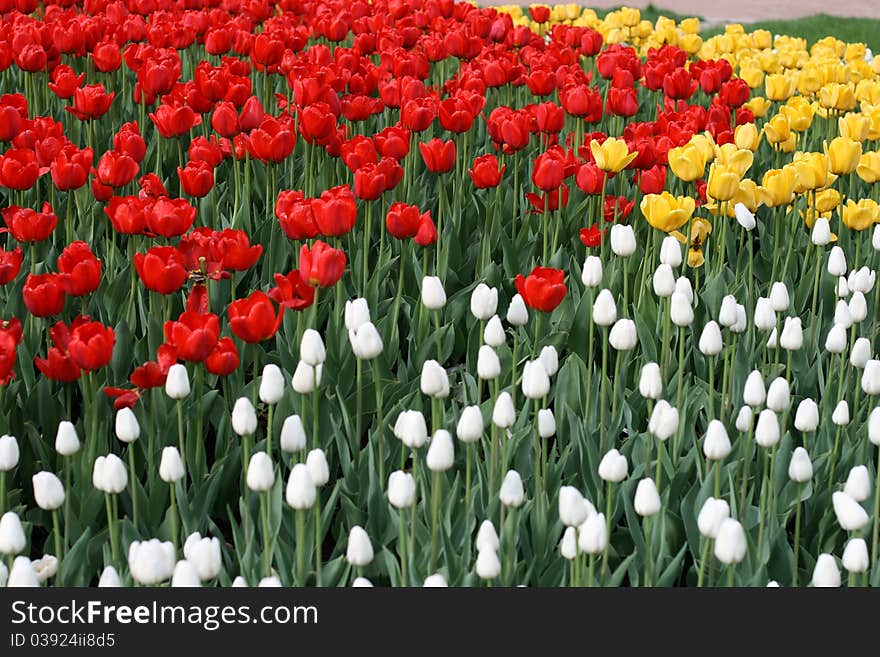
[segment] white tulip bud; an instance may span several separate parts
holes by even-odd
[[[261,579],[257,586],[259,588],[272,588],[270,587],[279,588],[283,586],[280,580],[277,576],[268,576]]]
[[[704,440],[703,447],[704,454],[709,461],[720,461],[727,457],[731,451],[731,445],[727,431],[722,422],[716,419],[709,422]]]
[[[320,384],[322,373],[322,365],[315,367],[311,366],[304,361],[300,359],[292,377],[292,386],[297,393],[302,395],[314,392]]]
[[[174,546],[170,541],[162,542],[156,538],[144,541],[134,541],[129,545],[128,560],[129,569],[134,580],[143,586],[154,586],[172,577],[176,561]]]
[[[673,407],[665,400],[658,400],[651,415],[649,422],[649,432],[662,441],[665,441],[677,432],[679,424],[679,416],[678,409]]]
[[[423,415],[420,411],[412,410],[406,410],[399,414],[394,427],[394,434],[404,445],[413,449],[417,449],[424,445],[427,441],[427,431],[425,419]]]
[[[351,528],[349,533],[346,554],[346,559],[352,566],[359,567],[365,566],[372,562],[374,555],[373,548],[369,537],[364,529],[357,524]]]
[[[497,315],[493,315],[486,324],[483,334],[484,342],[491,347],[496,348],[501,346],[505,341],[505,333],[500,319]]]
[[[862,538],[853,538],[846,543],[842,558],[842,565],[849,573],[867,573],[870,563],[867,542]]]
[[[653,479],[647,477],[640,480],[635,493],[634,504],[635,511],[642,517],[649,517],[658,513],[661,509],[661,501],[655,484]]]
[[[830,224],[827,218],[818,216],[814,222],[811,234],[811,240],[814,245],[819,246],[824,246],[830,243],[831,237],[831,233]]]
[[[470,310],[472,315],[479,320],[487,320],[494,315],[497,309],[498,297],[498,292],[497,288],[490,288],[484,283],[479,283],[472,292],[470,299]]]
[[[645,364],[642,368],[639,381],[639,392],[643,398],[655,400],[659,399],[662,394],[663,389],[659,364],[653,362]]]
[[[374,325],[370,322],[366,322],[357,329],[349,332],[349,339],[352,350],[356,358],[363,360],[370,360],[379,356],[382,352],[384,347],[382,339]]]
[[[850,292],[848,284],[846,277],[840,276],[838,280],[835,291],[836,295],[839,299],[843,299],[849,296]]]
[[[19,516],[11,511],[7,511],[0,519],[0,553],[7,556],[11,556],[21,553],[25,548],[26,544],[26,540]]]
[[[590,255],[586,257],[582,272],[582,281],[585,286],[589,288],[595,287],[601,284],[603,273],[603,269],[601,261],[599,257]]]
[[[722,351],[723,344],[720,326],[713,319],[705,324],[701,334],[698,345],[701,353],[705,356],[716,356]]]
[[[188,373],[184,364],[176,363],[169,368],[166,379],[165,388],[166,395],[170,398],[176,400],[180,400],[184,399],[189,395],[191,390]]]
[[[850,289],[860,292],[865,295],[871,292],[876,281],[876,272],[870,269],[866,265],[859,269],[852,271],[847,282]]]
[[[847,266],[845,254],[841,247],[835,245],[831,250],[828,261],[827,267],[828,273],[834,276],[844,276],[847,271]]]
[[[430,276],[425,276],[422,281],[421,288],[421,297],[423,305],[430,310],[438,310],[443,308],[446,303],[446,294],[441,281],[438,277]]]
[[[127,407],[123,407],[117,411],[115,418],[115,433],[118,439],[124,443],[131,443],[137,440],[140,435],[140,427],[137,418],[131,409]]]
[[[263,367],[259,391],[259,397],[262,402],[268,404],[277,404],[283,397],[285,386],[285,379],[281,369],[276,365],[272,364],[268,364]]]
[[[841,579],[840,572],[835,559],[831,554],[823,553],[818,556],[816,561],[812,577],[812,587],[833,588],[841,587]]]
[[[540,409],[538,413],[538,432],[540,437],[546,439],[556,435],[556,421],[552,410],[548,408],[546,409]]]
[[[539,359],[547,373],[551,377],[555,375],[559,368],[559,362],[558,353],[555,347],[551,345],[548,345],[543,347],[539,355]]]
[[[483,380],[492,380],[500,376],[501,368],[500,360],[494,348],[484,343],[478,351],[477,366],[478,377]]]
[[[775,327],[776,323],[776,316],[769,298],[763,297],[759,297],[756,302],[754,316],[754,323],[757,329],[768,331]]]
[[[619,257],[629,257],[636,251],[636,242],[634,232],[632,226],[617,223],[613,225],[610,232],[610,239],[612,252]]]
[[[201,587],[201,583],[195,565],[188,560],[184,559],[177,562],[172,576],[171,583],[171,588],[196,588]]]
[[[722,523],[731,516],[728,502],[722,499],[718,499],[710,497],[705,500],[698,515],[697,523],[700,534],[706,538],[716,540]]]
[[[846,349],[848,345],[846,328],[841,324],[835,323],[829,331],[826,337],[825,346],[825,350],[830,353],[835,354],[843,353]]]
[[[832,422],[838,426],[846,426],[850,421],[849,407],[846,400],[841,400],[836,406],[832,414]]]
[[[329,479],[329,465],[324,450],[317,448],[309,451],[307,455],[305,464],[308,470],[312,483],[318,488],[322,487],[328,483]]]
[[[588,512],[583,495],[574,486],[563,486],[559,488],[558,499],[558,509],[560,520],[565,527],[578,527],[587,519]]]
[[[307,443],[307,439],[300,415],[295,414],[286,417],[283,423],[280,436],[280,446],[282,450],[287,453],[295,453],[305,449]]]
[[[753,425],[753,412],[750,406],[745,405],[740,408],[735,421],[735,425],[738,431],[744,433],[750,431]]]
[[[48,554],[37,560],[32,561],[32,567],[39,583],[43,584],[56,574],[58,570],[58,560],[54,555]]]
[[[390,504],[396,508],[401,509],[410,507],[414,503],[416,487],[413,476],[409,473],[399,470],[391,473],[389,477],[387,496]]]
[[[524,501],[524,490],[522,481],[518,472],[514,470],[508,470],[501,485],[499,494],[499,498],[502,504],[507,507],[518,507],[522,505]]]
[[[578,553],[578,541],[576,529],[573,527],[566,527],[560,545],[560,552],[564,559],[571,561],[576,558]]]
[[[255,492],[262,493],[271,489],[274,484],[275,478],[273,463],[267,453],[261,451],[253,454],[250,459],[246,475],[246,482],[249,489]]]
[[[864,294],[859,291],[854,291],[848,304],[850,314],[854,322],[861,322],[866,318],[868,313],[867,304]]]
[[[876,395],[880,394],[880,360],[871,359],[866,362],[862,376],[861,383],[862,390],[868,395]]]
[[[70,456],[78,452],[80,448],[80,442],[77,435],[75,427],[70,421],[61,421],[58,425],[55,442],[55,449],[57,453],[63,456]]]
[[[819,408],[815,401],[809,398],[805,398],[799,404],[797,408],[794,423],[797,430],[803,432],[811,432],[816,431],[819,424]]]
[[[477,574],[481,579],[488,580],[494,579],[499,576],[501,569],[501,564],[499,559],[495,550],[489,549],[478,550],[478,553],[475,569]]]
[[[834,323],[842,325],[845,329],[849,329],[853,323],[853,319],[849,309],[849,305],[841,299],[837,303],[835,307],[834,319]]]
[[[754,214],[742,203],[735,203],[734,210],[735,217],[740,226],[747,231],[753,230],[756,226],[756,220]]]
[[[15,557],[5,585],[9,588],[32,588],[39,587],[39,582],[30,559],[24,556]]]
[[[688,304],[693,304],[694,300],[694,294],[692,285],[689,279],[684,276],[680,276],[676,281],[676,287],[675,292],[683,294],[687,300]]]
[[[676,238],[672,235],[668,235],[661,241],[660,254],[660,262],[668,265],[672,267],[677,267],[682,264],[682,249],[680,244]]]
[[[164,447],[162,452],[159,470],[160,478],[166,483],[175,483],[184,477],[185,469],[179,451],[175,446]]]
[[[736,322],[736,308],[737,304],[734,295],[725,295],[722,300],[719,312],[718,323],[723,327],[728,328],[733,326]]]
[[[511,300],[506,317],[507,322],[513,326],[522,326],[528,323],[528,310],[520,294],[516,294]]]
[[[880,225],[875,225],[874,230],[872,236],[872,248],[876,251],[880,251]]]
[[[611,326],[616,321],[617,317],[616,305],[613,297],[611,293],[608,289],[604,289],[599,292],[594,302],[592,310],[592,317],[595,324],[602,327]]]
[[[731,332],[738,334],[744,333],[748,325],[747,317],[745,307],[743,304],[736,304],[736,321],[730,328]]]
[[[512,399],[510,395],[507,391],[503,391],[498,396],[493,407],[492,417],[492,421],[498,428],[506,429],[512,426],[515,421],[515,412]]]
[[[880,446],[880,407],[875,407],[871,412],[868,419],[868,434],[869,442],[876,446]]]
[[[788,381],[782,377],[778,377],[773,380],[768,388],[767,397],[767,407],[777,412],[782,412],[786,410],[790,407],[791,403],[790,389]]]
[[[864,502],[869,498],[871,491],[871,487],[870,476],[867,467],[863,465],[859,465],[852,468],[849,473],[844,488],[844,492],[857,502]]]
[[[500,543],[498,535],[493,524],[490,520],[484,520],[481,524],[476,537],[475,544],[477,551],[481,551],[487,549],[496,551],[500,548]]]
[[[215,537],[202,537],[200,533],[196,532],[188,537],[183,547],[184,557],[193,564],[200,580],[204,583],[217,577],[220,571],[222,563],[220,541]]]
[[[868,338],[860,337],[854,342],[850,356],[850,362],[852,366],[861,369],[866,369],[868,364],[871,359],[871,344]]]
[[[10,435],[4,435],[0,437],[0,471],[8,472],[14,469],[18,464],[20,456],[20,450],[16,438]]]
[[[466,443],[471,443],[479,441],[482,436],[484,428],[482,413],[478,405],[467,406],[463,409],[456,427],[456,435],[459,441]]]
[[[763,377],[759,370],[753,370],[748,376],[744,385],[743,399],[744,403],[751,407],[758,407],[764,404],[766,397],[766,391]]]
[[[117,494],[123,491],[126,487],[128,478],[125,465],[119,457],[114,454],[109,454],[106,456],[99,456],[94,463],[93,472],[93,486],[104,493]]]
[[[780,441],[780,429],[778,417],[774,411],[768,408],[764,410],[759,414],[757,424],[755,428],[755,439],[758,445],[765,448],[769,448],[774,446]]]
[[[449,586],[444,577],[441,573],[435,573],[435,574],[428,576],[425,580],[423,584],[423,588],[445,588]]]
[[[300,359],[308,365],[315,367],[324,363],[326,359],[326,349],[320,334],[316,330],[309,328],[304,331],[300,345]]]
[[[778,333],[776,328],[774,327],[771,332],[765,344],[767,349],[775,349],[778,345]]]
[[[626,318],[621,318],[616,321],[609,334],[609,343],[616,351],[628,351],[634,348],[638,342],[638,338],[636,326],[633,320]]]
[[[447,430],[440,429],[434,433],[429,446],[426,459],[426,463],[429,470],[433,472],[444,472],[450,469],[454,463],[454,448],[451,435]]]
[[[285,494],[285,498],[288,505],[294,509],[300,511],[312,508],[314,506],[317,496],[317,489],[310,475],[309,470],[305,464],[297,463],[293,467],[290,473],[287,484]]]
[[[717,559],[724,564],[731,565],[741,562],[744,558],[747,550],[747,541],[742,525],[736,520],[728,517],[722,521],[718,530],[715,542],[714,552]]]
[[[522,390],[524,395],[529,399],[541,399],[549,393],[550,387],[550,379],[540,360],[526,361],[523,367],[522,380]]]
[[[346,300],[344,310],[344,318],[346,329],[350,331],[356,330],[363,324],[371,321],[371,316],[367,300],[364,298],[356,298],[352,300]]]
[[[856,531],[861,529],[869,523],[870,519],[864,508],[855,500],[844,492],[839,491],[832,494],[832,503],[835,514],[839,524],[844,531]]]
[[[771,308],[776,312],[785,312],[789,306],[789,294],[786,285],[782,282],[777,281],[772,284],[769,297]]]
[[[236,400],[232,413],[232,427],[236,434],[240,436],[245,436],[254,434],[257,429],[257,419],[255,410],[250,400],[246,397],[241,397]]]
[[[65,491],[61,482],[55,474],[47,471],[42,471],[32,476],[32,482],[35,500],[40,508],[47,511],[52,511],[58,509],[64,504],[65,498]]]
[[[628,471],[628,462],[626,456],[622,454],[616,449],[613,448],[604,455],[599,464],[598,469],[598,474],[603,481],[614,483],[618,483],[627,477]]]
[[[813,477],[813,468],[811,460],[807,452],[804,448],[799,446],[794,451],[791,457],[788,470],[788,475],[791,481],[800,484],[808,482]]]
[[[779,343],[782,348],[788,351],[795,351],[801,349],[803,345],[803,332],[801,319],[797,317],[786,317]]]
[[[674,292],[671,298],[670,312],[671,320],[677,327],[684,327],[688,326],[693,322],[694,316],[693,308],[685,295],[680,292]]]
[[[420,382],[421,393],[434,398],[440,399],[448,397],[450,392],[448,376],[446,370],[435,360],[427,360],[423,365],[421,373]]]
[[[675,290],[675,280],[671,265],[661,263],[655,270],[653,274],[652,281],[653,290],[656,296],[663,298],[671,297]]]
[[[592,555],[597,555],[603,553],[607,545],[608,536],[605,515],[601,513],[597,513],[589,516],[579,528],[578,546],[582,552]]]
[[[120,588],[122,585],[118,573],[114,567],[108,565],[103,570],[99,579],[98,586],[100,588]]]

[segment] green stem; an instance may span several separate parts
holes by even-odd
[[[797,498],[794,540],[792,576],[792,586],[798,587],[798,571],[800,540],[801,524],[802,508],[802,485],[798,483],[797,490],[798,500]]]
[[[438,471],[434,471],[433,476],[431,499],[431,551],[429,572],[434,574],[436,566],[438,553],[438,542],[439,516],[442,492],[442,473]]]
[[[305,510],[301,509],[295,510],[296,538],[296,579],[298,586],[302,587],[306,584],[305,575],[305,532],[306,528],[305,523]]]
[[[266,493],[260,493],[260,511],[262,524],[263,542],[263,564],[264,576],[271,576],[272,551],[271,538],[269,526],[269,512]]]
[[[177,504],[176,493],[176,484],[172,482],[169,486],[170,492],[170,509],[172,533],[172,542],[174,547],[175,555],[177,554],[179,543],[179,524]]]
[[[137,480],[135,466],[134,443],[129,443],[128,448],[128,455],[130,486],[130,490],[132,509],[132,522],[137,530],[138,525],[138,514],[137,497],[135,484]]]
[[[316,497],[316,501],[314,507],[314,519],[315,523],[314,532],[315,551],[316,573],[316,586],[322,586],[322,523],[321,504],[320,489]]]

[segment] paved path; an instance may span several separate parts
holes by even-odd
[[[666,9],[680,14],[701,16],[710,22],[750,22],[766,19],[789,19],[825,13],[840,16],[880,18],[880,0],[800,0],[724,0],[716,2],[707,2],[707,0],[591,0],[583,4],[595,8],[615,8],[623,4],[633,7],[646,8],[650,3],[661,9]],[[507,2],[489,0],[480,0],[486,4],[510,4]]]

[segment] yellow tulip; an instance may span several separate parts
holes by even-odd
[[[796,132],[791,132],[788,137],[785,141],[778,144],[777,147],[781,152],[786,153],[792,153],[796,150],[798,142],[798,136]]]
[[[820,89],[824,81],[823,81],[821,72],[815,63],[807,63],[800,71],[797,77],[796,86],[799,93],[803,95],[812,95]]]
[[[714,140],[709,132],[707,132],[694,134],[688,142],[698,147],[703,153],[707,163],[713,161],[715,154],[715,144]]]
[[[862,153],[862,146],[860,142],[844,137],[837,137],[829,143],[825,143],[825,151],[828,157],[829,169],[832,173],[839,175],[849,174],[856,170]]]
[[[862,114],[867,119],[868,125],[866,139],[870,141],[877,141],[880,137],[880,105],[872,105],[864,102],[861,104]]]
[[[734,142],[738,149],[745,149],[754,152],[758,147],[760,143],[760,134],[755,123],[746,123],[736,127],[734,131]]]
[[[707,196],[718,201],[727,201],[731,199],[739,188],[739,184],[741,177],[734,167],[716,162],[710,166],[707,184]]]
[[[714,151],[715,155],[714,162],[718,164],[730,167],[735,171],[740,179],[744,176],[753,163],[754,155],[751,150],[738,148],[735,143],[728,143],[721,146],[715,146]]]
[[[789,74],[774,74],[772,75],[767,75],[764,80],[765,92],[766,97],[771,100],[780,102],[786,100],[793,95],[795,88],[795,82],[793,77]]]
[[[872,184],[880,180],[880,152],[874,151],[864,152],[860,159],[856,171],[857,174],[865,183]]]
[[[880,83],[874,80],[861,80],[857,85],[855,91],[856,99],[863,104],[863,112],[865,103],[872,105],[880,105]]]
[[[779,56],[775,53],[769,50],[765,50],[758,54],[758,60],[763,71],[768,74],[778,74],[782,69],[782,68],[779,62]]]
[[[751,33],[751,37],[754,48],[760,50],[770,49],[772,45],[772,35],[770,31],[763,29],[752,31]]]
[[[782,114],[776,114],[767,122],[763,125],[763,132],[769,144],[778,144],[784,142],[789,139],[790,133],[790,125],[787,117]]]
[[[803,193],[806,191],[819,189],[827,186],[829,170],[827,156],[823,153],[809,152],[811,153],[796,153],[793,158],[792,165],[797,173],[797,181],[795,187],[796,193]]]
[[[876,202],[871,199],[863,199],[856,203],[850,199],[843,208],[843,213],[842,220],[845,225],[852,230],[861,231],[868,229],[880,218],[880,208]]]
[[[753,96],[744,106],[745,107],[752,111],[756,118],[763,118],[769,110],[771,106],[771,102],[766,98],[758,96]]]
[[[755,181],[748,178],[741,180],[738,189],[728,204],[728,215],[734,217],[734,208],[737,203],[741,203],[747,207],[751,212],[755,212],[760,203],[759,188]]]
[[[639,24],[641,20],[640,10],[636,8],[622,7],[618,12],[621,23],[621,25],[628,27],[633,27]]]
[[[794,189],[796,181],[796,171],[787,165],[781,169],[772,169],[767,171],[762,178],[762,184],[759,190],[759,197],[764,204],[770,207],[775,207],[790,204],[794,197]]]
[[[752,89],[759,87],[764,81],[765,78],[764,73],[758,66],[749,66],[747,67],[741,67],[739,73],[739,77],[743,79],[748,85]]]
[[[873,72],[869,63],[863,60],[853,60],[855,61],[848,62],[844,68],[845,80],[852,83],[857,83],[865,79],[869,79],[873,77]]]
[[[870,125],[869,119],[862,114],[850,112],[838,118],[838,127],[839,135],[860,142],[866,139]]]
[[[820,191],[815,194],[813,205],[817,212],[822,213],[826,213],[836,208],[840,205],[841,196],[839,192],[831,187]]]
[[[660,194],[649,194],[644,196],[640,204],[642,214],[651,226],[666,233],[676,230],[688,222],[695,209],[695,200],[690,197],[676,197],[665,191]]]
[[[702,266],[705,262],[704,253],[704,248],[707,237],[712,231],[712,223],[706,219],[698,217],[693,221],[691,226],[688,255],[688,267],[695,268]],[[680,242],[684,243],[686,239],[682,233],[676,231],[672,233]]]
[[[680,48],[690,55],[693,55],[699,51],[703,45],[703,39],[697,34],[686,34],[681,37],[678,44]]]
[[[681,180],[689,182],[699,179],[703,176],[707,162],[704,151],[695,143],[690,142],[680,147],[670,149],[668,152],[668,162],[673,174]]]
[[[780,112],[788,119],[791,130],[798,132],[803,132],[810,128],[815,113],[812,105],[807,99],[802,96],[792,96],[787,103],[780,108]]]
[[[682,20],[679,24],[679,26],[686,35],[695,35],[699,33],[700,29],[700,18],[691,17]]]
[[[808,229],[812,229],[816,219],[820,217],[824,217],[830,221],[832,213],[830,212],[819,212],[815,207],[807,207],[805,210],[800,212],[800,215]],[[831,241],[834,242],[838,239],[833,232],[831,235]]]
[[[630,153],[628,146],[624,140],[611,137],[607,139],[601,144],[596,140],[591,141],[590,148],[598,169],[608,172],[618,173],[631,163],[639,153],[637,151]]]
[[[834,83],[830,83],[823,86],[819,91],[819,102],[821,106],[826,109],[833,109],[839,112],[849,111],[855,108],[856,101],[854,91],[854,86],[850,83],[844,84]]]

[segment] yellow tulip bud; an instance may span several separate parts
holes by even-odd
[[[731,166],[714,162],[710,166],[706,192],[707,196],[718,201],[727,201],[731,199],[739,188],[740,176],[736,170]]]
[[[795,89],[794,78],[788,74],[774,74],[766,76],[764,80],[765,96],[771,100],[780,102],[786,100],[793,95]]]
[[[751,212],[755,212],[760,202],[759,189],[754,180],[746,178],[740,181],[739,187],[734,195],[730,200],[728,204],[728,216],[735,217],[734,208],[737,203],[741,203],[747,207]]]
[[[624,140],[611,137],[607,139],[601,144],[596,140],[592,140],[590,146],[597,167],[604,171],[616,173],[622,170],[633,161],[638,154],[638,151],[630,153],[628,146]]]
[[[754,114],[756,118],[763,118],[769,110],[771,106],[771,101],[763,97],[755,96],[743,105],[747,108]]]
[[[734,131],[734,142],[738,149],[745,149],[754,152],[758,147],[760,143],[760,133],[754,123],[746,123],[736,127]]]
[[[847,111],[854,109],[856,102],[854,91],[854,86],[850,83],[846,84],[830,83],[823,86],[819,91],[819,100],[820,104],[823,108],[836,110],[840,112]]]
[[[699,18],[691,17],[682,20],[679,24],[679,26],[686,35],[695,35],[699,33],[700,29],[700,22]]]
[[[665,191],[660,194],[648,194],[643,197],[640,206],[642,214],[651,226],[666,233],[676,230],[687,223],[693,214],[695,207],[695,200],[690,197],[676,197]]]
[[[843,213],[842,220],[845,225],[852,230],[861,231],[868,229],[880,218],[880,210],[877,203],[871,199],[863,199],[856,203],[850,199],[843,208]]]
[[[741,67],[739,73],[739,77],[743,79],[752,90],[758,87],[764,82],[764,73],[758,66],[749,66],[747,67]]]
[[[762,50],[771,48],[772,44],[772,35],[770,31],[763,29],[756,30],[751,33],[752,42],[755,49]]]
[[[794,195],[794,188],[796,181],[796,172],[791,167],[787,166],[780,169],[772,169],[767,171],[762,178],[762,184],[759,190],[759,197],[764,204],[770,207],[774,207],[786,205],[792,202]]]
[[[769,144],[778,144],[786,141],[790,135],[790,125],[786,116],[782,114],[776,114],[771,120],[765,123],[763,127],[763,132]]]
[[[839,192],[831,187],[818,192],[815,194],[814,203],[815,210],[819,213],[826,213],[838,207],[840,204],[841,197]]]
[[[714,150],[715,156],[714,161],[718,164],[730,167],[735,171],[740,179],[744,176],[753,163],[754,156],[751,150],[738,148],[735,143],[729,143],[721,146],[715,146]]]
[[[830,144],[825,143],[825,151],[828,157],[829,169],[832,173],[839,175],[849,174],[855,171],[860,159],[862,152],[862,146],[860,142],[844,137],[838,137],[832,140]]]
[[[815,190],[824,187],[828,184],[828,160],[824,153],[818,153],[814,152],[806,153],[795,153],[791,165],[797,173],[797,180],[795,188],[796,193],[803,193],[809,190]]]
[[[683,181],[690,182],[698,179],[702,177],[704,173],[707,161],[704,151],[694,143],[690,142],[682,146],[668,150],[668,164],[674,175]]]
[[[804,132],[811,126],[814,115],[814,110],[810,102],[802,96],[792,96],[787,103],[780,108],[780,113],[786,116],[789,122],[790,129],[797,132]]]
[[[841,136],[860,142],[866,139],[870,125],[869,119],[862,114],[850,112],[838,118],[838,131]]]
[[[872,184],[880,180],[880,152],[874,151],[864,152],[860,159],[856,171],[857,174],[865,183]]]

